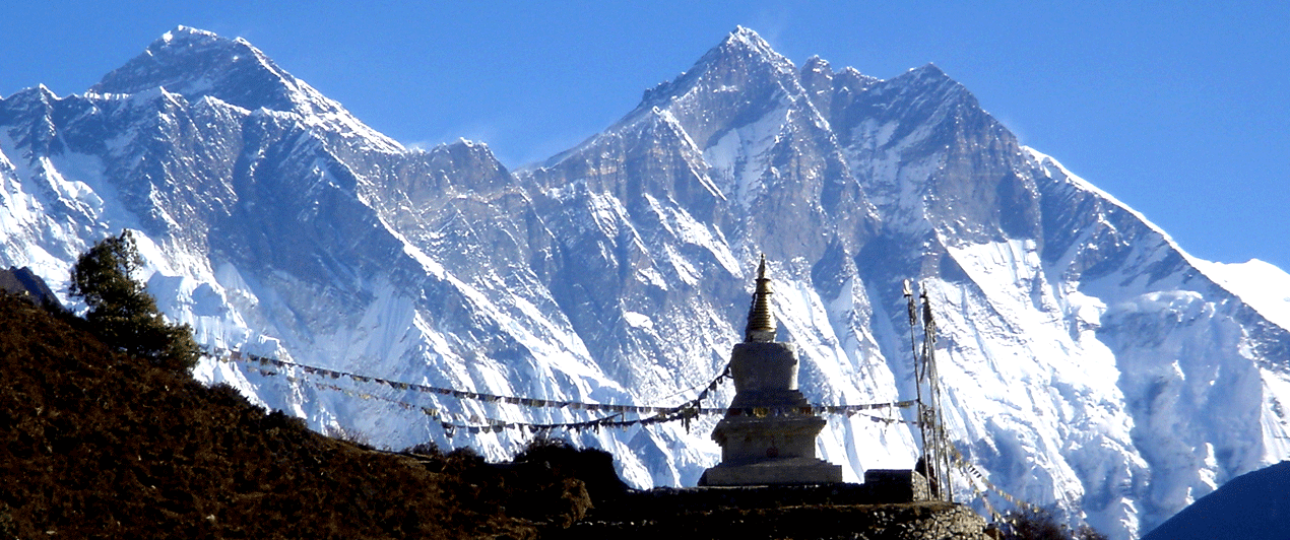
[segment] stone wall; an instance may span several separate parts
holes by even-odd
[[[833,485],[711,488],[664,488],[630,493],[614,501],[604,501],[583,520],[569,528],[545,531],[542,538],[643,538],[672,540],[689,539],[829,539],[836,538],[875,540],[985,540],[985,520],[966,506],[936,501],[873,503],[874,492],[862,485],[837,484]]]

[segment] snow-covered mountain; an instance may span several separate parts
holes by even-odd
[[[139,232],[151,290],[168,316],[191,323],[204,344],[399,381],[503,395],[570,401],[675,405],[694,397],[722,368],[743,326],[757,253],[771,261],[782,337],[799,345],[802,390],[814,404],[858,404],[911,398],[913,387],[902,279],[921,280],[934,304],[941,332],[939,354],[952,439],[994,484],[1035,503],[1055,507],[1123,539],[1145,531],[1233,477],[1289,458],[1290,342],[1280,301],[1257,297],[1232,268],[1193,259],[1149,221],[1036,150],[1025,148],[960,85],[931,64],[884,81],[812,57],[798,68],[750,30],[738,28],[682,75],[646,92],[640,105],[602,133],[542,163],[508,172],[483,144],[463,141],[426,151],[407,149],[367,126],[247,43],[180,26],[82,95],[59,97],[41,86],[0,99],[0,266],[30,266],[62,292],[78,252],[126,226]],[[483,418],[538,422],[583,420],[593,412],[473,402],[384,387],[360,389],[385,399],[365,400],[301,380],[265,376],[240,364],[205,362],[196,371],[202,380],[230,382],[256,401],[306,417],[313,428],[396,448],[431,440],[441,445],[471,444],[495,458],[516,450],[527,433],[444,434],[437,420],[387,399]],[[720,455],[708,436],[717,417],[695,422],[576,433],[570,437],[614,452],[624,478],[637,485],[691,485]],[[819,440],[820,452],[855,482],[867,468],[911,467],[918,445],[908,425],[836,415]],[[727,404],[733,389],[723,386],[712,403]]]

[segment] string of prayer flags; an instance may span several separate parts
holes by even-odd
[[[1009,502],[1018,507],[1028,511],[1037,511],[1038,508],[1013,496],[992,483],[972,463],[968,462],[955,445],[951,442],[949,446],[953,459],[955,465],[978,480],[990,490]]]
[[[310,375],[326,376],[334,379],[344,377],[360,382],[381,384],[400,390],[409,390],[489,403],[497,403],[501,402],[532,407],[555,408],[564,408],[625,413],[654,414],[672,412],[707,398],[707,390],[697,399],[679,406],[670,407],[582,403],[496,395],[445,388],[427,386],[344,372],[249,354],[244,354],[246,358],[261,365],[270,365],[285,369],[299,369]],[[714,389],[719,386],[719,382],[728,376],[728,368],[709,385],[709,389]],[[227,361],[241,361],[243,354],[235,354],[220,359]]]
[[[298,369],[307,374],[337,379],[344,377],[356,382],[384,385],[394,389],[445,396],[457,399],[478,401],[486,403],[504,403],[529,407],[644,415],[674,415],[673,420],[702,415],[756,416],[761,417],[829,414],[850,416],[858,412],[881,409],[904,409],[918,404],[916,400],[896,402],[849,405],[812,405],[793,407],[763,407],[755,408],[702,407],[702,402],[730,376],[729,365],[694,399],[680,405],[668,407],[573,402],[495,395],[408,383],[312,366],[234,351],[220,358],[225,361],[247,362],[284,369]],[[278,373],[264,368],[253,371],[270,376]],[[893,419],[892,422],[909,422]],[[684,416],[674,416],[683,412]]]

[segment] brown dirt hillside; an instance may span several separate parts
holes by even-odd
[[[432,538],[533,537],[537,531],[531,521],[507,517],[504,508],[510,493],[490,493],[477,483],[500,474],[474,457],[460,453],[422,458],[379,452],[310,432],[298,421],[279,413],[267,414],[227,387],[208,388],[184,376],[168,373],[112,351],[79,328],[75,317],[52,314],[14,297],[0,294],[0,465],[0,538]],[[557,499],[586,499],[578,481],[561,481]],[[550,483],[532,488],[551,490]]]

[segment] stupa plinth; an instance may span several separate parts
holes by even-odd
[[[833,483],[842,481],[841,467],[818,459],[815,452],[815,439],[826,425],[826,421],[809,413],[806,400],[798,389],[798,361],[793,343],[775,342],[776,325],[770,306],[772,291],[763,255],[758,271],[757,285],[750,308],[744,342],[736,344],[732,350],[730,366],[736,392],[728,413],[713,430],[712,437],[722,448],[722,463],[706,470],[699,482],[700,486],[724,486]]]

